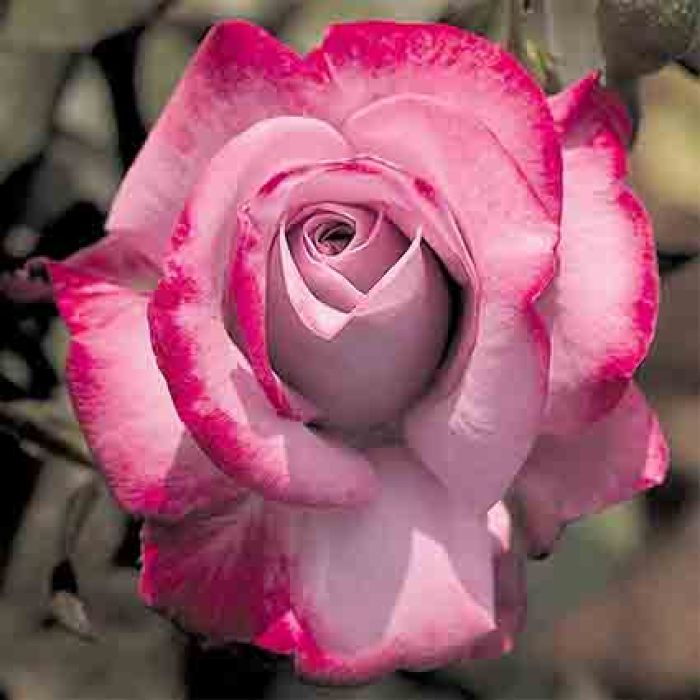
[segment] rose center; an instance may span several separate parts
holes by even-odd
[[[316,248],[322,255],[334,256],[343,252],[349,245],[354,237],[355,233],[353,228],[349,223],[337,222],[322,227],[317,231],[313,237],[313,241]]]

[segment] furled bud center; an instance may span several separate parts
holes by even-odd
[[[331,256],[339,254],[348,247],[354,236],[354,231],[352,227],[345,223],[334,223],[328,226],[320,228],[318,232],[314,235],[313,242],[316,248],[321,254]]]
[[[284,226],[272,251],[268,303],[268,328],[272,363],[280,376],[321,410],[325,425],[355,430],[392,422],[427,387],[445,351],[451,306],[444,273],[430,248],[417,233],[411,240],[381,209],[325,202],[302,210]]]

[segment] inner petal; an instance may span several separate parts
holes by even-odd
[[[310,240],[314,248],[320,253],[325,256],[336,256],[343,252],[351,243],[355,234],[354,227],[346,222],[332,221],[319,225],[311,235]]]
[[[362,207],[327,204],[319,207],[313,212],[298,217],[287,229],[287,238],[294,261],[311,292],[329,302],[329,286],[334,278],[338,291],[333,296],[339,297],[346,281],[363,296],[398,262],[408,249],[410,241],[384,214],[381,210],[375,211]]]
[[[260,229],[274,231],[278,237],[267,259],[266,326],[270,361],[278,377],[317,408],[312,424],[322,430],[357,431],[360,439],[380,428],[389,441],[401,416],[423,393],[447,392],[446,381],[469,359],[473,327],[477,326],[478,281],[469,250],[446,202],[431,185],[383,162],[366,157],[319,164],[317,169],[301,168],[285,172],[270,182],[250,204],[250,217]],[[303,224],[320,213],[326,216],[313,223],[355,222],[354,237],[335,255],[324,255],[309,237],[316,228],[309,223],[306,237]],[[343,290],[337,304],[330,301],[330,291]],[[315,286],[318,280],[338,286]]]
[[[272,365],[282,378],[320,409],[319,426],[364,432],[381,425],[390,426],[425,388],[438,366],[446,346],[450,311],[450,301],[442,269],[429,248],[418,234],[406,253],[350,311],[329,308],[304,281],[286,245],[286,237],[280,236],[271,257],[268,293],[268,333]]]

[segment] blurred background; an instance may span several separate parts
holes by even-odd
[[[596,20],[594,0],[462,0],[0,0],[0,465],[0,700],[86,698],[175,699],[184,698],[363,699],[423,698],[605,700],[700,700],[700,89],[697,49],[657,47],[666,32],[678,44],[679,31],[662,24],[643,31],[620,30],[606,6]],[[9,277],[35,255],[61,259],[102,236],[104,218],[116,188],[198,42],[214,21],[230,17],[250,18],[302,51],[316,44],[329,21],[374,17],[447,22],[486,34],[518,53],[550,91],[604,64],[604,47],[610,75],[637,116],[638,133],[631,151],[631,179],[655,220],[663,295],[657,338],[640,378],[661,418],[672,448],[673,467],[669,481],[646,496],[570,527],[552,558],[529,564],[529,617],[516,652],[501,660],[457,665],[433,673],[400,673],[370,687],[343,689],[313,688],[295,680],[286,661],[243,646],[225,651],[205,649],[149,611],[137,600],[138,524],[118,512],[97,476],[69,407],[62,376],[66,338],[40,269]]]

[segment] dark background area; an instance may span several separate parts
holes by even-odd
[[[569,528],[554,557],[529,567],[530,608],[528,624],[515,653],[498,661],[455,665],[434,673],[403,673],[363,688],[333,689],[308,687],[294,679],[287,661],[245,646],[222,650],[207,649],[145,608],[137,597],[138,523],[120,514],[103,488],[70,410],[62,375],[67,336],[54,308],[41,266],[29,266],[21,276],[9,276],[37,255],[60,259],[99,239],[111,198],[198,41],[215,20],[235,16],[252,19],[303,51],[318,41],[328,21],[374,16],[450,22],[514,44],[507,23],[507,0],[451,2],[444,0],[178,0],[11,0],[0,4],[0,459],[4,484],[0,490],[0,699],[127,698],[294,698],[365,699],[421,698],[607,700],[700,700],[700,230],[700,80],[674,62],[638,81],[639,132],[631,153],[631,181],[651,212],[656,227],[663,296],[657,339],[640,381],[660,415],[673,452],[673,469],[668,482],[648,495]],[[539,1],[525,18],[517,48],[545,47],[556,73],[539,72],[546,85],[571,81],[602,62],[590,1]]]

